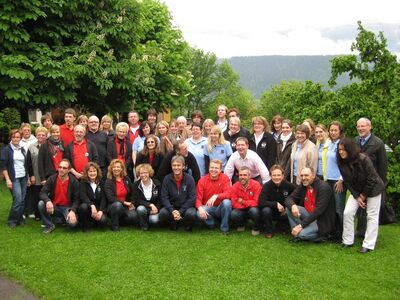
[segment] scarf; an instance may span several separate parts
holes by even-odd
[[[282,150],[282,152],[285,148],[287,142],[290,138],[292,135],[292,133],[289,134],[285,136],[282,133],[280,136],[280,140],[281,140],[283,145]]]
[[[126,138],[120,139],[119,139],[117,135],[116,137],[116,141],[118,156],[122,156],[120,157],[125,158],[125,150],[126,142]]]
[[[48,139],[48,143],[50,150],[50,152],[53,157],[57,155],[57,148],[56,148],[57,146],[60,152],[64,152],[64,149],[63,144],[61,139],[57,140],[56,141],[53,137],[49,137]]]

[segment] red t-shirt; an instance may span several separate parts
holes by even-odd
[[[59,146],[55,146],[56,155],[52,157],[53,164],[55,169],[57,170],[60,163],[63,158],[63,154],[60,150]]]
[[[63,206],[69,206],[70,202],[68,198],[68,192],[69,180],[68,176],[64,181],[61,180],[59,176],[58,176],[56,181],[56,185],[54,194],[54,198],[52,201],[54,205]]]
[[[116,180],[116,195],[118,200],[122,202],[126,201],[126,197],[128,193],[128,192],[125,186],[124,181],[125,180]]]
[[[313,188],[307,187],[306,191],[306,195],[305,199],[304,204],[305,209],[310,213],[312,213],[314,210],[316,206],[315,194],[315,190]]]
[[[136,129],[135,133],[132,132],[132,128],[130,125],[129,128],[128,132],[129,136],[129,140],[132,146],[135,140],[139,135],[139,124],[138,127]]]
[[[178,191],[180,189],[181,181],[182,183],[183,176],[182,176],[177,180],[174,176],[174,180],[176,184]]]
[[[86,140],[82,140],[84,141],[80,144],[78,144],[75,140],[73,143],[73,162],[75,170],[80,173],[83,173],[85,167],[88,163],[89,161]]]
[[[74,140],[74,131],[73,126],[71,130],[65,125],[67,124],[64,124],[60,126],[60,133],[61,139],[63,142],[64,147]]]

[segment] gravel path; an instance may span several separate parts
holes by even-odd
[[[38,298],[33,295],[29,293],[20,285],[11,281],[11,280],[3,276],[0,276],[0,295],[1,300],[36,300],[40,299]]]

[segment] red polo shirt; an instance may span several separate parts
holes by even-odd
[[[250,179],[248,186],[244,188],[239,181],[235,183],[232,187],[231,192],[231,201],[233,209],[244,209],[252,207],[258,207],[258,199],[262,189],[262,187],[258,181]],[[239,198],[242,198],[243,201],[241,205],[238,201]]]
[[[126,201],[126,199],[128,192],[125,186],[124,181],[125,180],[116,180],[116,195],[118,200],[122,202]]]
[[[53,164],[55,169],[57,170],[60,163],[63,158],[63,152],[61,152],[59,146],[56,146],[55,148],[56,154],[53,156],[52,157]]]
[[[315,195],[315,191],[313,188],[307,187],[306,192],[306,194],[304,202],[304,206],[306,210],[310,213],[312,213],[315,209],[316,206],[315,201],[316,203]]]
[[[80,173],[83,173],[85,167],[88,163],[89,162],[87,144],[85,138],[81,144],[78,144],[75,140],[73,143],[73,162],[75,170]]]
[[[64,124],[60,126],[60,133],[61,139],[63,142],[64,147],[74,140],[74,127],[71,128],[73,129],[69,129],[66,125],[67,124]]]
[[[132,145],[133,145],[134,141],[139,135],[139,123],[134,134],[132,131],[132,127],[130,125],[128,130],[129,136],[129,140]]]
[[[53,202],[54,205],[63,206],[69,206],[70,202],[68,198],[68,192],[69,180],[68,176],[64,181],[61,180],[59,176],[58,175],[56,182],[56,184]]]

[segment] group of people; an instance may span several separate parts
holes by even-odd
[[[291,232],[293,243],[305,240],[318,242],[339,237],[344,248],[354,246],[354,219],[359,209],[359,233],[365,237],[359,252],[364,253],[374,250],[378,232],[380,206],[385,194],[387,159],[383,142],[372,133],[371,121],[363,117],[357,121],[358,138],[354,139],[344,138],[342,125],[337,121],[331,122],[328,127],[322,124],[315,125],[310,118],[294,128],[290,120],[275,116],[271,121],[271,129],[264,116],[253,117],[251,131],[241,125],[239,110],[220,105],[216,112],[217,120],[203,119],[202,111],[194,111],[189,122],[182,116],[170,122],[157,121],[157,112],[152,109],[148,111],[145,120],[140,121],[138,112],[130,111],[126,122],[120,122],[113,128],[111,118],[106,115],[100,119],[96,116],[77,116],[73,109],[65,110],[63,126],[55,125],[50,115],[43,116],[41,125],[32,135],[29,123],[10,131],[10,143],[3,148],[1,154],[1,169],[13,198],[8,223],[11,228],[23,225],[25,216],[43,221],[43,233],[50,234],[58,223],[66,223],[69,227],[81,226],[84,231],[96,226],[106,226],[110,220],[112,231],[119,231],[121,225],[139,225],[143,231],[158,223],[167,225],[175,231],[180,225],[191,232],[196,223],[202,222],[212,230],[218,223],[222,235],[230,235],[232,225],[239,232],[251,223],[251,234],[255,236],[262,233],[269,239],[277,232]],[[347,190],[351,194],[346,201]]]

